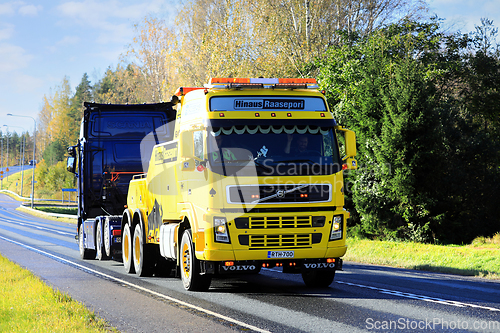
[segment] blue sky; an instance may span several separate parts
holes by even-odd
[[[100,78],[108,66],[114,67],[118,64],[120,55],[124,53],[134,37],[133,25],[149,14],[161,17],[168,17],[173,8],[173,4],[181,1],[147,0],[86,0],[60,1],[0,0],[0,130],[6,130],[2,125],[19,126],[32,133],[33,121],[27,118],[7,117],[7,112],[36,118],[41,107],[44,94],[51,95],[51,89],[61,84],[63,77],[68,76],[73,90],[86,72],[93,83]],[[427,0],[431,11],[446,20],[444,24],[451,30],[472,31],[475,25],[479,25],[481,16],[493,19],[496,26],[500,26],[500,5],[498,0]],[[22,132],[21,128],[11,127],[10,131]]]

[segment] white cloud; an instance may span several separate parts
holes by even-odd
[[[32,17],[37,16],[40,11],[42,11],[43,7],[40,5],[37,6],[33,5],[24,5],[26,6],[21,6],[19,9],[19,13],[24,16],[30,16]]]
[[[0,15],[11,15],[15,13],[15,8],[14,8],[17,2],[10,2],[6,3],[0,4]]]
[[[14,45],[6,43],[2,43],[0,46],[0,72],[9,72],[18,69],[27,67],[29,63],[33,58],[33,56],[25,53],[27,52],[21,47]]]
[[[65,48],[65,47],[77,45],[81,41],[81,37],[72,35],[73,36],[66,36],[61,39],[53,44],[52,46],[46,46],[46,48],[50,53],[54,53],[59,52],[61,48]]]
[[[0,41],[2,40],[9,39],[11,38],[14,32],[14,25],[5,23],[7,24],[3,24],[3,26],[4,27],[0,28]]]
[[[64,3],[58,6],[57,9],[63,19],[60,23],[66,27],[76,25],[74,24],[85,26],[87,30],[94,29],[98,31],[96,40],[98,44],[117,43],[123,44],[129,42],[133,35],[133,30],[132,25],[150,12],[160,11],[165,2],[161,0],[144,1],[140,4],[133,0],[130,6],[128,1],[106,0],[108,1],[84,0],[82,1],[72,1]]]
[[[70,45],[74,45],[79,43],[81,39],[77,36],[65,36],[65,37],[58,41],[56,44],[62,46]]]

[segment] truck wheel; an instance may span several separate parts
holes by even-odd
[[[180,271],[183,284],[185,289],[191,291],[207,291],[211,282],[211,276],[207,275],[200,275],[200,268],[198,259],[196,258],[190,229],[184,231],[182,238],[180,247],[181,251],[180,257],[181,263]]]
[[[302,277],[305,284],[309,287],[314,287],[318,288],[327,287],[333,282],[335,275],[335,271],[308,271],[306,272],[302,272]]]
[[[96,251],[91,249],[87,249],[84,247],[83,222],[79,227],[78,234],[79,246],[79,250],[81,259],[95,259],[96,255]]]
[[[96,241],[97,259],[100,260],[105,260],[109,259],[109,257],[106,253],[104,247],[104,245],[102,239],[103,237],[101,229],[102,225],[100,220],[97,225],[96,234]]]
[[[112,253],[111,252],[110,237],[110,233],[109,222],[108,218],[105,218],[104,223],[103,235],[104,237],[104,245],[105,255],[108,257],[106,258],[111,258]]]
[[[133,261],[136,274],[140,276],[149,276],[151,275],[154,262],[153,254],[149,249],[148,244],[144,244],[143,241],[142,229],[140,225],[141,224],[137,224],[134,231],[133,240]]]
[[[123,226],[122,237],[122,257],[125,270],[128,273],[135,273],[134,266],[132,262],[132,237],[130,225],[131,224],[127,223]]]

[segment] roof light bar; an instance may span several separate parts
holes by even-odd
[[[225,88],[229,89],[234,88],[256,88],[289,89],[318,89],[318,85],[316,79],[312,78],[210,78],[209,83],[204,86],[207,88]]]
[[[190,92],[195,90],[204,89],[203,87],[179,87],[176,91],[174,95],[179,96],[179,97],[185,95]]]

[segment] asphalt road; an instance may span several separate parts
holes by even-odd
[[[500,282],[473,278],[351,263],[344,263],[344,271],[338,273],[329,288],[316,289],[304,287],[300,275],[284,274],[277,270],[262,270],[259,275],[213,281],[210,290],[204,293],[186,292],[177,278],[142,278],[124,273],[123,264],[118,261],[80,261],[76,242],[74,225],[42,219],[15,210],[19,203],[0,193],[0,254],[31,270],[49,284],[82,302],[119,330],[125,332],[223,332],[227,331],[264,332],[460,332],[500,332]]]

